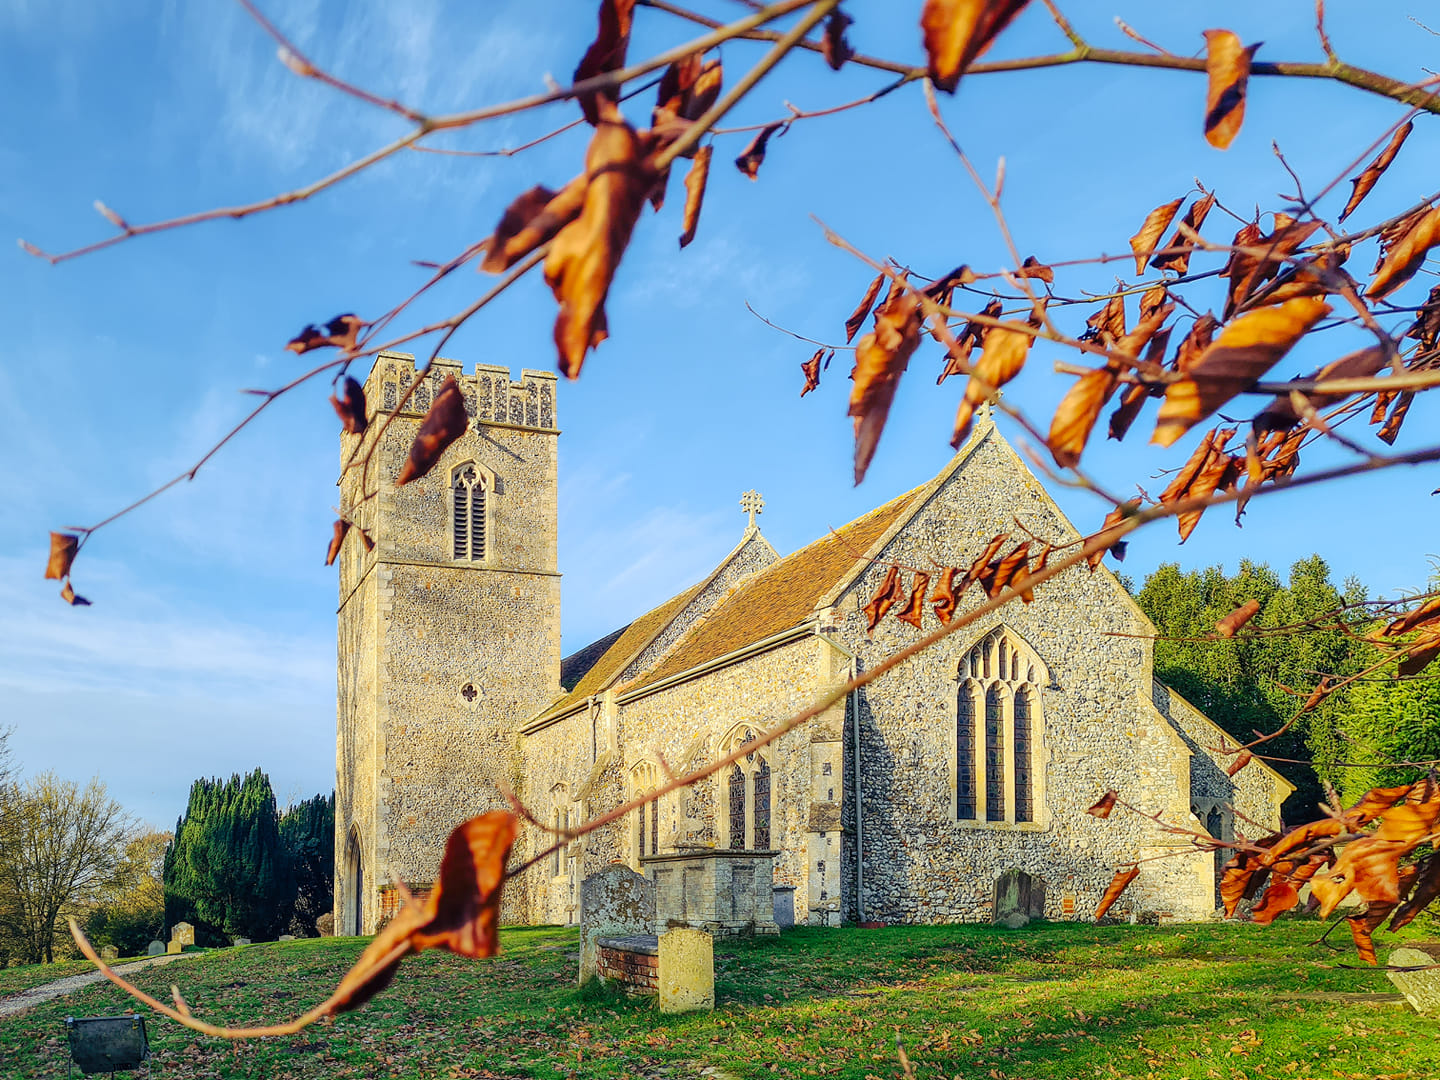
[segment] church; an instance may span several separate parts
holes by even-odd
[[[590,819],[741,746],[939,624],[928,610],[920,629],[889,617],[868,634],[863,609],[890,567],[967,566],[995,534],[1022,528],[1043,542],[1067,543],[1080,535],[988,418],[937,476],[791,554],[777,554],[758,527],[759,496],[746,492],[749,521],[732,550],[706,577],[649,612],[617,612],[615,631],[562,659],[557,531],[558,420],[555,375],[439,360],[389,430],[342,436],[342,461],[361,439],[380,439],[369,470],[346,469],[339,486],[374,548],[351,529],[339,558],[335,921],[338,933],[371,933],[399,907],[396,879],[422,893],[434,878],[445,839],[455,824],[517,796],[537,819],[561,829]],[[1258,760],[1228,777],[1221,729],[1153,675],[1152,625],[1109,569],[1079,565],[1043,585],[1030,605],[1010,604],[911,659],[735,765],[574,842],[507,885],[503,918],[509,923],[575,923],[583,877],[618,862],[645,873],[647,861],[701,849],[770,852],[775,887],[792,890],[795,920],[814,925],[992,921],[999,879],[1019,872],[1045,918],[1087,918],[1118,867],[1145,860],[1118,910],[1200,920],[1216,911],[1216,856],[1130,812],[1101,821],[1085,812],[1106,789],[1171,824],[1224,839],[1277,829],[1290,784]],[[461,386],[470,425],[426,477],[398,488],[394,482],[429,403],[448,375]],[[381,353],[364,388],[375,408],[393,409],[416,372],[412,356]],[[515,862],[549,847],[550,834],[530,826],[516,843]],[[979,603],[974,589],[960,599],[960,613]]]

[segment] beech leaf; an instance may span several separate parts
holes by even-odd
[[[350,522],[343,519],[336,519],[333,528],[333,535],[327,550],[325,565],[329,566],[333,564],[341,551],[344,539],[350,527]]]
[[[1103,917],[1128,887],[1139,875],[1141,868],[1137,865],[1133,865],[1127,870],[1117,870],[1116,874],[1102,896],[1093,917],[1097,920]]]
[[[1440,242],[1440,208],[1433,208],[1416,217],[1388,249],[1366,292],[1367,297],[1373,299],[1385,297],[1405,283],[1418,272],[1430,249]]]
[[[1247,624],[1260,610],[1260,602],[1255,599],[1251,599],[1216,622],[1215,631],[1222,638],[1233,638],[1238,630]]]
[[[1150,264],[1152,268],[1162,270],[1173,270],[1182,275],[1188,273],[1189,259],[1196,242],[1189,234],[1197,235],[1216,200],[1215,195],[1207,193],[1194,201],[1188,209],[1181,223],[1166,246],[1163,253],[1154,257]]]
[[[635,0],[600,0],[597,35],[574,72],[573,81],[577,83],[624,67],[631,29]],[[581,95],[579,101],[586,120],[594,126],[600,123],[602,111],[601,101],[614,104],[619,98],[619,87],[611,87],[604,90]]]
[[[713,149],[713,145],[707,144],[699,149],[687,173],[684,183],[686,193],[681,234],[679,240],[679,247],[684,248],[694,239],[701,211]]]
[[[765,158],[768,141],[773,134],[784,125],[777,123],[773,123],[763,128],[735,161],[737,168],[752,181],[757,179],[759,169]]]
[[[1155,208],[1147,215],[1139,231],[1131,237],[1129,242],[1136,259],[1136,274],[1143,274],[1146,262],[1151,258],[1158,245],[1160,238],[1173,220],[1184,200],[1184,196]]]
[[[874,330],[862,336],[857,342],[853,385],[848,413],[854,420],[855,445],[854,476],[857,485],[863,480],[885,425],[899,382],[919,341],[921,317],[918,297],[907,289],[893,293],[876,313]]]
[[[578,378],[587,352],[609,336],[604,301],[653,181],[653,172],[641,162],[638,135],[618,116],[598,123],[586,155],[586,183],[580,215],[557,233],[544,263],[544,276],[560,306],[554,329],[560,370],[567,378]]]
[[[71,583],[67,578],[62,587],[60,595],[66,602],[72,606],[90,606],[92,602],[75,592]]]
[[[1206,30],[1204,34],[1207,46],[1206,66],[1208,81],[1204,130],[1208,142],[1218,149],[1227,149],[1243,123],[1246,91],[1252,57],[1260,45],[1242,46],[1238,36],[1227,30]]]
[[[1106,791],[1098,801],[1087,809],[1086,813],[1101,819],[1108,819],[1117,803],[1119,793],[1112,789]]]
[[[80,537],[76,534],[51,531],[50,536],[50,549],[44,577],[48,579],[62,579],[70,573],[71,566],[78,551]]]
[[[321,347],[336,347],[348,351],[354,349],[359,331],[367,324],[353,313],[346,313],[335,317],[326,324],[323,331],[312,325],[307,326],[286,345],[286,349],[299,355]]]
[[[821,359],[826,350],[823,346],[816,351],[812,357],[801,365],[806,381],[805,385],[800,394],[802,398],[810,392],[818,388],[820,384]]]
[[[982,354],[972,366],[972,375],[967,381],[965,394],[958,408],[951,443],[957,449],[969,435],[975,408],[990,397],[1001,387],[1016,377],[1021,372],[1035,336],[1020,328],[1023,324],[1011,323],[991,328],[984,334]],[[1036,318],[1032,314],[1031,323],[1037,323]]]
[[[831,68],[838,71],[854,53],[845,37],[846,28],[854,21],[836,7],[830,14],[826,20],[823,33],[822,46],[824,58]]]
[[[987,49],[994,39],[1027,4],[1029,0],[926,0],[921,19],[924,46],[928,57],[929,75],[938,89],[953,93],[966,68]]]
[[[407,459],[396,481],[398,487],[426,475],[449,446],[464,433],[468,425],[462,394],[453,376],[447,376],[431,405],[414,439]]]
[[[886,279],[886,274],[880,273],[872,280],[860,302],[845,322],[847,344],[852,341],[873,306],[881,288]]]
[[[349,434],[363,434],[367,427],[366,402],[362,386],[352,377],[347,376],[343,386],[343,397],[331,396],[330,402],[341,422],[343,431]]]
[[[1392,135],[1389,142],[1376,159],[1366,166],[1362,173],[1351,180],[1353,187],[1351,195],[1337,221],[1343,222],[1359,205],[1374,187],[1385,171],[1393,161],[1414,127],[1413,121],[1408,121]]]
[[[957,596],[955,586],[955,578],[960,572],[958,567],[944,567],[940,580],[931,599],[935,615],[943,625],[948,625],[952,619],[957,606]]]
[[[909,624],[917,629],[921,629],[924,615],[924,606],[931,576],[922,572],[917,572],[907,604],[904,609],[895,613],[896,618]]]
[[[492,273],[500,273],[553,237],[579,214],[583,205],[586,188],[586,177],[580,175],[557,193],[538,185],[525,192],[507,207],[491,239],[480,269]]]
[[[1226,326],[1180,381],[1170,384],[1161,408],[1152,442],[1169,447],[1195,424],[1203,420],[1264,374],[1313,326],[1333,309],[1315,297],[1301,297],[1277,306],[1250,311]]]
[[[898,567],[891,565],[876,592],[868,603],[862,608],[867,618],[867,632],[872,633],[882,619],[899,598],[899,574]]]

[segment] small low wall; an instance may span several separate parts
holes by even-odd
[[[659,987],[659,941],[655,935],[632,935],[622,937],[610,936],[596,938],[596,974],[605,980],[617,982],[634,994],[657,994]]]

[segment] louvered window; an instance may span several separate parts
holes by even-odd
[[[487,541],[486,516],[486,482],[472,463],[457,468],[452,479],[452,513],[453,557],[458,560],[481,560],[485,558]]]

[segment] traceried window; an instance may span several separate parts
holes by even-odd
[[[486,505],[487,493],[485,478],[472,462],[457,468],[451,476],[453,559],[477,561],[486,558],[487,532]]]
[[[770,850],[775,839],[772,823],[772,773],[767,752],[763,748],[749,752],[735,764],[724,777],[721,794],[725,811],[723,819],[725,830],[722,846],[731,850]],[[757,730],[746,724],[739,724],[720,743],[720,753],[727,754],[759,738]]]
[[[1040,741],[1039,687],[1050,678],[1030,648],[1003,628],[997,628],[970,649],[959,664],[954,763],[955,820],[962,822],[983,820],[992,823],[1027,823],[1037,821],[1037,811],[1043,804],[1042,774],[1037,765]]]
[[[661,831],[661,799],[656,799],[633,811],[632,842],[633,857],[632,864],[635,869],[640,869],[640,858],[659,854]],[[652,762],[640,761],[630,769],[630,798],[637,798],[653,791],[660,785],[661,779],[658,767]]]

